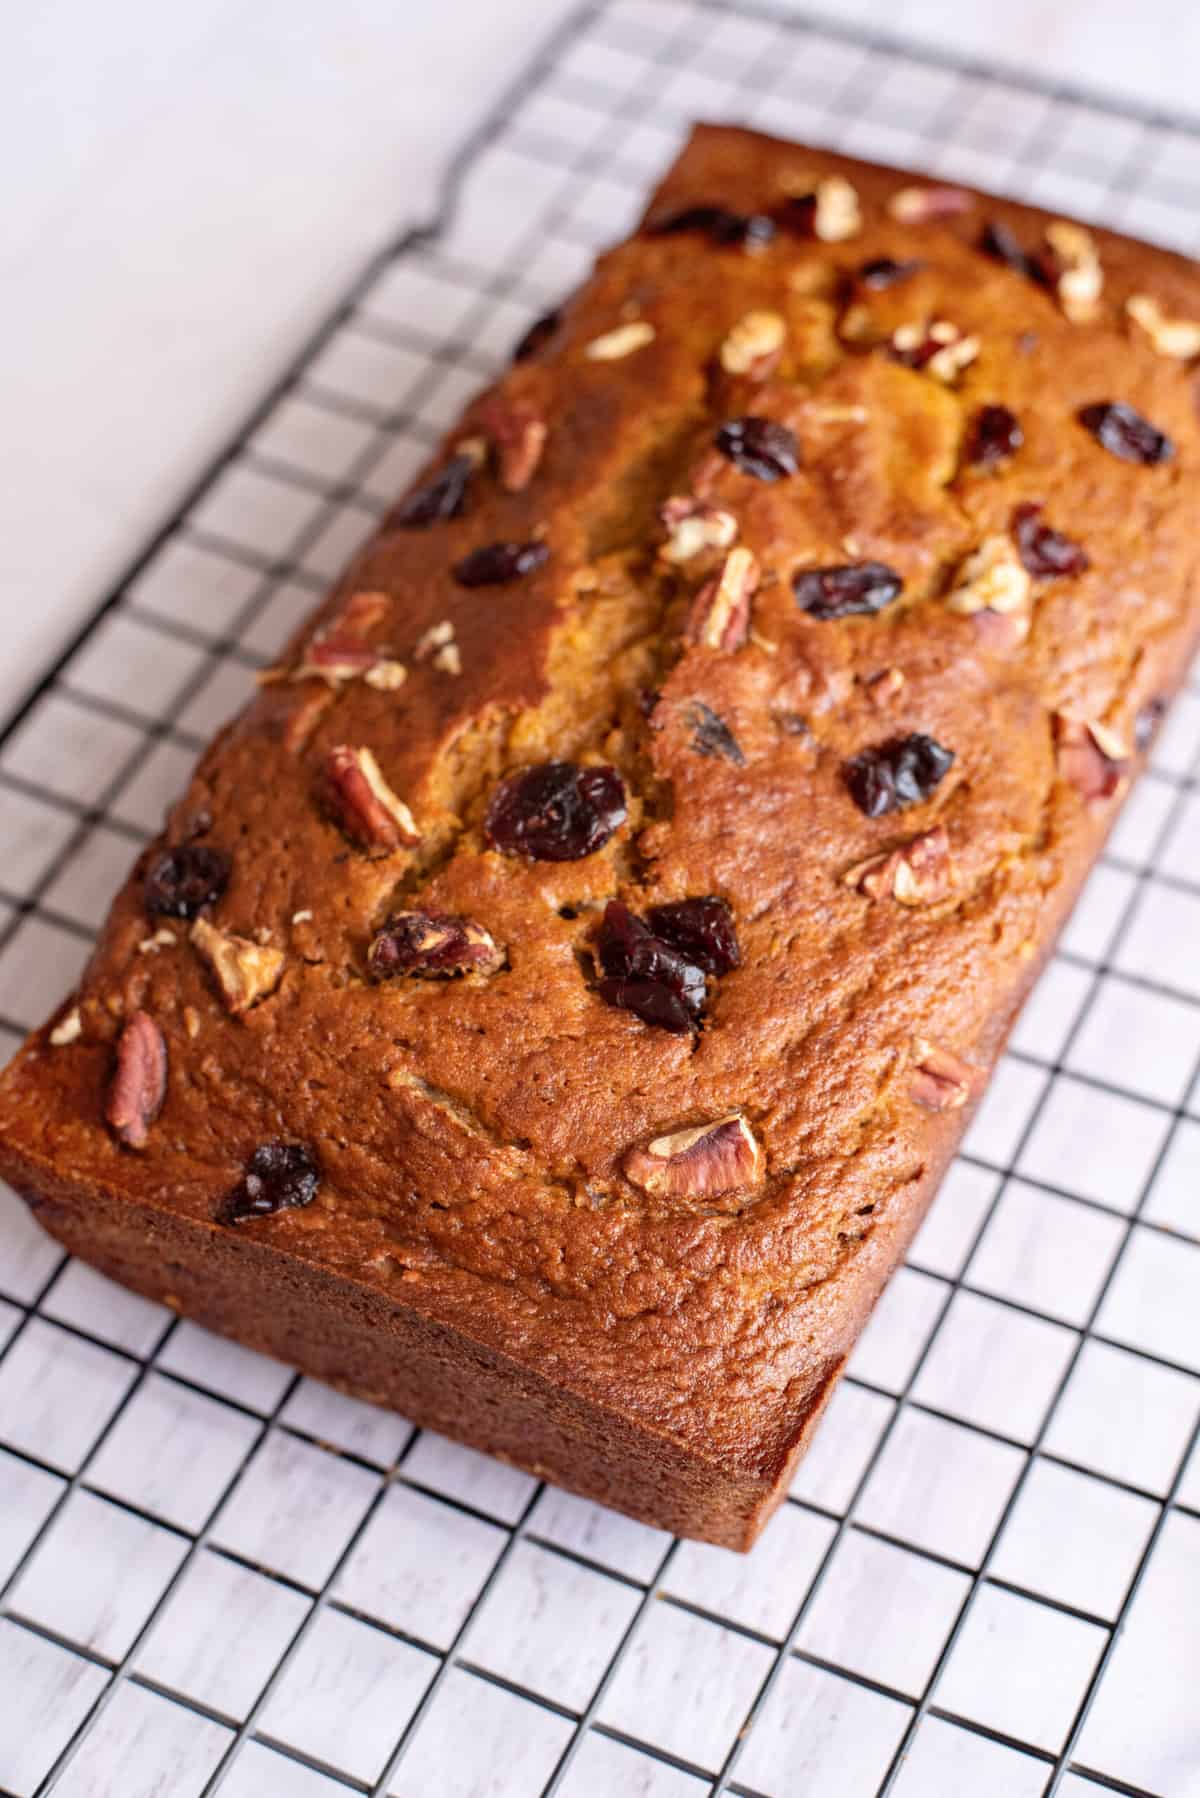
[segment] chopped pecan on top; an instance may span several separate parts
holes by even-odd
[[[190,940],[215,977],[228,1010],[235,1015],[240,1015],[277,989],[287,958],[282,951],[244,937],[222,931],[202,917],[195,920],[190,933]]]
[[[956,583],[944,601],[950,611],[958,615],[1005,619],[1004,633],[996,633],[998,646],[1021,644],[1028,635],[1032,610],[1032,584],[1030,575],[1010,537],[997,534],[985,538],[979,547],[961,566]]]
[[[740,546],[729,551],[720,570],[704,583],[695,596],[686,621],[685,636],[691,642],[701,647],[717,650],[735,651],[746,642],[749,630],[751,600],[759,584],[760,572],[757,560],[747,548]]]
[[[1112,728],[1096,721],[1079,719],[1056,711],[1053,720],[1057,764],[1060,775],[1088,801],[1108,800],[1125,786],[1133,751],[1129,744]]]
[[[751,1187],[759,1180],[762,1159],[760,1146],[747,1120],[737,1111],[722,1117],[655,1138],[644,1147],[635,1147],[626,1153],[623,1166],[629,1180],[653,1197],[713,1197]]]
[[[389,850],[415,845],[420,839],[412,814],[387,783],[372,752],[368,748],[337,745],[329,751],[324,767],[324,781],[328,800],[344,832],[362,848]]]
[[[660,506],[658,517],[668,536],[658,552],[665,560],[679,565],[708,550],[727,549],[737,540],[738,524],[734,514],[688,496],[671,496]]]
[[[1041,260],[1045,276],[1053,284],[1062,312],[1072,323],[1088,322],[1095,317],[1103,285],[1103,273],[1095,239],[1087,229],[1073,222],[1059,220],[1047,225],[1045,233],[1046,248]]]
[[[927,324],[908,324],[900,326],[893,332],[890,342],[890,351],[893,359],[949,385],[978,357],[980,346],[978,337],[964,334],[959,327],[948,320],[936,319]]]
[[[608,361],[622,359],[644,347],[655,339],[655,327],[645,320],[632,320],[605,333],[588,343],[583,351],[586,359],[594,361]]]
[[[296,682],[319,677],[335,688],[358,677],[379,691],[395,691],[404,683],[408,672],[402,663],[384,655],[376,648],[349,638],[320,636],[311,641],[301,663],[294,669],[289,678]]]
[[[949,839],[944,826],[939,825],[932,830],[918,835],[890,851],[881,852],[849,868],[842,878],[844,884],[873,899],[891,897],[904,906],[914,907],[936,903],[948,897],[956,883],[956,871],[951,855]]]
[[[461,915],[413,910],[391,914],[372,940],[368,953],[368,969],[375,979],[384,980],[403,975],[445,978],[458,973],[492,974],[503,966],[505,955],[482,924]]]
[[[108,1091],[105,1108],[106,1121],[123,1144],[132,1149],[143,1149],[148,1141],[149,1128],[161,1112],[166,1092],[168,1061],[165,1039],[157,1023],[143,1010],[131,1013],[117,1040],[115,1069]]]
[[[764,309],[755,309],[744,314],[730,330],[720,345],[719,360],[722,371],[733,376],[744,376],[759,380],[766,378],[778,364],[786,337],[786,322],[780,313]]]
[[[389,595],[379,590],[358,590],[350,595],[329,627],[330,633],[360,638],[381,623],[391,610],[392,601]]]
[[[912,1072],[909,1085],[910,1095],[914,1102],[933,1112],[960,1108],[966,1104],[981,1082],[982,1071],[951,1052],[919,1037],[914,1039],[912,1047]]]
[[[521,492],[527,487],[542,457],[548,433],[547,423],[530,403],[494,395],[484,403],[481,416],[484,428],[495,449],[501,486],[508,492]]]
[[[298,664],[289,672],[275,668],[266,670],[258,677],[262,685],[283,679],[298,682],[317,677],[333,688],[360,677],[376,688],[387,691],[398,689],[406,677],[406,669],[367,639],[367,635],[388,613],[392,603],[385,593],[362,590],[351,595],[336,617],[316,632],[307,645]]]
[[[452,621],[444,620],[426,630],[414,648],[414,659],[418,661],[430,660],[432,666],[445,673],[459,675],[462,671],[461,654],[455,638],[455,627]]]
[[[1149,339],[1155,351],[1162,356],[1187,362],[1200,355],[1200,321],[1165,315],[1160,305],[1151,295],[1136,294],[1129,297],[1125,304],[1126,313]]]
[[[796,180],[789,198],[786,220],[822,242],[841,242],[858,235],[862,228],[862,215],[857,191],[847,178],[837,173],[819,179],[806,192],[807,182]]]
[[[67,1046],[82,1037],[83,1027],[80,1009],[76,1006],[66,1013],[48,1033],[48,1042],[55,1047]]]
[[[950,185],[905,186],[893,194],[888,203],[888,213],[897,221],[907,224],[924,223],[963,214],[975,205],[975,197],[965,189]]]

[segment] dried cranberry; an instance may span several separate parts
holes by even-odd
[[[1171,459],[1175,453],[1172,441],[1132,407],[1122,402],[1109,402],[1086,405],[1077,414],[1079,420],[1106,450],[1120,459],[1144,465],[1153,465]]]
[[[688,718],[693,730],[691,747],[702,755],[724,759],[739,767],[745,766],[745,756],[732,732],[719,715],[702,702],[695,701],[689,709]]]
[[[597,939],[597,953],[605,975],[596,988],[608,1004],[632,1011],[647,1023],[679,1033],[690,1031],[702,1008],[706,991],[705,971],[659,936],[619,901],[608,902]]]
[[[882,291],[920,272],[926,265],[918,260],[897,261],[891,258],[883,257],[865,262],[858,271],[857,280],[862,287],[874,291]]]
[[[713,895],[667,903],[651,908],[646,918],[655,934],[708,974],[721,975],[741,965],[741,955],[731,909],[725,901]]]
[[[928,800],[955,760],[954,753],[926,734],[916,733],[863,752],[849,761],[844,768],[845,782],[856,804],[868,817],[878,817]]]
[[[991,221],[984,229],[980,242],[981,249],[990,256],[1029,279],[1039,283],[1044,281],[1043,272],[1035,259],[1026,253],[1013,231],[1001,221]]]
[[[1041,522],[1042,506],[1035,503],[1023,503],[1014,510],[1011,527],[1021,560],[1028,572],[1036,577],[1048,578],[1078,574],[1090,567],[1089,558],[1081,545]]]
[[[556,309],[540,317],[530,326],[517,343],[512,353],[512,362],[520,362],[529,359],[543,348],[553,336],[561,322],[561,312]]]
[[[608,766],[584,767],[565,761],[551,761],[530,767],[502,781],[489,804],[483,825],[489,842],[500,851],[533,860],[557,862],[582,859],[602,847],[627,818],[625,784],[616,769]]]
[[[850,616],[875,614],[893,601],[901,592],[903,583],[900,576],[888,566],[875,560],[862,563],[821,567],[799,571],[792,578],[793,593],[799,607],[817,620],[828,621]]]
[[[1155,737],[1168,708],[1168,700],[1163,696],[1155,696],[1139,709],[1134,721],[1133,734],[1135,746],[1141,753],[1149,748]]]
[[[271,1215],[281,1210],[307,1206],[315,1198],[319,1184],[319,1171],[314,1157],[306,1147],[295,1143],[273,1142],[260,1146],[251,1157],[241,1180],[225,1197],[218,1212],[218,1222],[233,1224]]]
[[[743,472],[765,482],[772,482],[795,473],[800,465],[800,449],[795,435],[788,427],[769,419],[748,415],[727,421],[716,434],[716,447]]]
[[[454,578],[461,586],[474,587],[509,583],[537,569],[547,561],[550,553],[547,544],[539,539],[522,543],[500,541],[482,546],[470,552],[453,567]]]
[[[649,228],[653,235],[673,235],[691,232],[700,232],[719,245],[739,245],[752,248],[767,245],[777,233],[774,221],[765,214],[741,214],[717,205],[698,205],[680,210],[652,223]]]
[[[607,1003],[615,1008],[629,1010],[644,1023],[678,1034],[687,1034],[694,1028],[694,1018],[684,1003],[670,987],[658,981],[620,976],[611,976],[598,981],[596,990]]]
[[[151,863],[144,882],[144,903],[146,911],[153,915],[192,919],[205,907],[216,903],[225,892],[231,873],[231,860],[225,852],[204,844],[188,843],[163,852]]]
[[[392,526],[404,529],[424,528],[438,522],[460,516],[463,510],[468,486],[476,464],[470,455],[458,454],[450,458],[443,468],[415,490],[395,508],[390,519]]]
[[[967,436],[964,458],[969,466],[991,470],[1012,456],[1022,447],[1024,440],[1023,430],[1015,414],[1005,406],[994,404],[981,407],[974,415]]]

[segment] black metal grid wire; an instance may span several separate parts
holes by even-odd
[[[217,1792],[247,1743],[258,1740],[345,1790],[374,1794],[403,1789],[404,1758],[451,1672],[459,1669],[563,1721],[561,1748],[537,1790],[568,1793],[580,1748],[593,1732],[696,1780],[695,1790],[770,1798],[738,1776],[746,1745],[788,1665],[798,1661],[907,1706],[908,1717],[875,1790],[890,1794],[927,1716],[1023,1753],[1052,1795],[1070,1771],[1137,1798],[1166,1798],[1075,1758],[1085,1722],[1170,1512],[1200,1516],[1179,1497],[1200,1424],[1200,1406],[1167,1490],[1074,1462],[1048,1445],[1047,1434],[1086,1344],[1104,1344],[1190,1379],[1197,1369],[1101,1328],[1101,1312],[1136,1231],[1174,1237],[1172,1227],[1141,1215],[1177,1135],[1200,1111],[1200,1058],[1175,1104],[1069,1062],[1108,981],[1200,1010],[1197,992],[1116,963],[1149,885],[1200,898],[1200,882],[1155,866],[1200,786],[1200,759],[1149,770],[1164,805],[1148,855],[1105,859],[1129,884],[1102,955],[1059,952],[1083,978],[1056,1054],[1009,1053],[1045,1078],[1010,1154],[998,1161],[965,1150],[962,1160],[996,1179],[955,1277],[929,1273],[942,1287],[934,1320],[900,1390],[850,1377],[892,1407],[843,1509],[793,1497],[787,1502],[831,1526],[820,1562],[782,1639],[665,1588],[680,1544],[668,1544],[648,1579],[566,1545],[537,1527],[542,1487],[535,1484],[447,1648],[353,1608],[334,1588],[392,1489],[427,1491],[451,1511],[497,1525],[496,1513],[424,1482],[413,1461],[418,1431],[387,1466],[343,1448],[341,1455],[376,1480],[374,1494],[319,1587],[257,1564],[213,1536],[221,1510],[270,1434],[333,1449],[284,1415],[301,1381],[292,1375],[265,1413],[225,1393],[220,1400],[253,1429],[239,1463],[194,1531],[90,1483],[90,1470],[151,1375],[184,1391],[212,1392],[160,1360],[181,1325],[167,1316],[151,1350],[134,1354],[103,1333],[45,1310],[66,1264],[56,1261],[32,1293],[10,1290],[0,1237],[0,1292],[16,1322],[0,1354],[0,1372],[37,1319],[126,1363],[129,1383],[0,1589],[0,1617],[101,1670],[106,1681],[32,1789],[73,1791],[105,1712],[125,1686],[145,1689],[227,1730],[219,1756],[189,1792]],[[476,343],[498,307],[532,316],[553,298],[528,271],[539,246],[591,247],[575,216],[578,198],[597,175],[636,196],[652,171],[626,147],[680,69],[726,86],[730,116],[749,114],[777,88],[781,66],[818,117],[811,133],[837,145],[861,116],[886,125],[899,81],[904,128],[935,154],[970,128],[982,95],[1005,92],[1046,102],[1027,130],[982,148],[1005,159],[1004,184],[1021,193],[1050,160],[1095,188],[1097,207],[1139,200],[1183,208],[1200,196],[1200,127],[1188,120],[1140,111],[804,16],[691,0],[610,0],[581,8],[545,46],[504,104],[463,150],[434,223],[387,247],[298,357],[0,733],[0,792],[45,808],[62,840],[32,881],[11,881],[0,869],[0,971],[27,952],[31,924],[82,950],[92,931],[55,891],[101,827],[136,846],[146,834],[121,803],[161,748],[194,755],[206,733],[181,721],[217,675],[264,660],[250,640],[284,590],[315,599],[326,585],[323,545],[331,531],[364,532],[383,507],[372,473],[404,443],[416,458],[439,434],[426,409],[449,370],[486,378],[495,363]],[[1047,1316],[1022,1300],[974,1283],[965,1272],[1013,1180],[1112,1218],[1110,1206],[1019,1170],[1018,1165],[1064,1071],[1073,1081],[1156,1110],[1164,1122],[1161,1143],[1080,1327],[1032,1442],[923,1401],[915,1388],[957,1298],[969,1294],[1030,1319]],[[429,1684],[373,1780],[316,1760],[260,1727],[267,1705],[321,1615],[349,1615],[429,1655]],[[1101,1654],[1058,1751],[941,1707],[934,1694],[981,1586],[1006,1591],[1105,1631]],[[631,1737],[603,1716],[606,1697],[643,1622],[656,1604],[692,1613],[768,1650],[771,1660],[721,1765],[699,1764],[656,1742]],[[467,1636],[520,1544],[603,1574],[632,1593],[632,1610],[588,1704],[578,1710],[470,1658]],[[840,1545],[855,1532],[966,1576],[957,1613],[922,1691],[914,1696],[809,1651],[798,1639]],[[12,1596],[74,1493],[89,1492],[177,1537],[184,1555],[121,1658],[109,1657],[22,1611]],[[249,1710],[234,1718],[137,1670],[139,1652],[202,1551],[244,1566],[298,1594],[309,1607]],[[991,1572],[992,1557],[1037,1463],[1067,1467],[1155,1506],[1154,1523],[1115,1618],[1076,1607]],[[905,1414],[941,1418],[1020,1452],[1024,1461],[976,1565],[859,1521],[854,1512]],[[497,146],[560,172],[559,186],[495,267],[453,235],[461,193]],[[187,671],[167,703],[147,708],[135,692],[88,689],[77,664],[117,618],[179,656]],[[219,633],[148,604],[142,581],[180,543],[243,576],[246,588]],[[86,793],[22,770],[20,746],[51,705],[65,706],[89,727],[120,734],[102,778]],[[363,427],[363,442],[338,481],[254,445],[260,430],[294,399]],[[296,500],[298,521],[282,554],[192,516],[233,471],[254,471]],[[310,371],[321,354],[346,338],[420,359],[400,403],[377,405]],[[393,322],[372,303],[390,270],[423,267],[460,289],[469,302],[450,336]],[[1062,146],[1064,123],[1076,107],[1130,131],[1128,148],[1111,163]],[[806,84],[794,52],[833,45],[842,58],[840,79]],[[946,76],[942,97],[925,111],[902,99],[904,74]],[[725,19],[754,21],[769,33],[739,62],[721,31]],[[1193,177],[1155,169],[1166,136],[1196,149]],[[625,57],[631,76],[621,91],[588,70],[589,51]],[[58,1478],[63,1470],[7,1438],[0,1414],[0,1449]],[[37,1018],[2,1013],[0,1027],[15,1035]],[[552,126],[537,111],[547,98],[556,103]]]

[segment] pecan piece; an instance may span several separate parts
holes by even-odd
[[[862,218],[857,189],[843,176],[835,174],[823,178],[816,183],[813,198],[812,232],[817,239],[824,242],[841,242],[856,236],[862,228]]]
[[[731,329],[721,344],[719,355],[720,366],[727,374],[761,380],[771,373],[779,361],[786,335],[786,324],[782,315],[771,310],[755,309],[746,313]]]
[[[1084,323],[1094,318],[1103,286],[1103,274],[1095,239],[1084,227],[1069,221],[1053,221],[1045,230],[1046,251],[1040,261],[1046,278],[1052,282],[1063,313],[1072,323]]]
[[[71,1044],[82,1036],[83,1028],[80,1010],[77,1005],[65,1015],[48,1033],[48,1040],[51,1046],[59,1047]]]
[[[906,224],[922,223],[963,214],[974,206],[974,196],[965,189],[949,185],[906,186],[894,192],[888,203],[888,211],[893,219]]]
[[[294,682],[318,677],[335,689],[347,682],[360,678],[375,689],[386,691],[396,691],[407,677],[407,671],[402,663],[382,655],[372,646],[348,637],[320,636],[310,643],[303,659],[289,677]]]
[[[709,1197],[743,1189],[758,1181],[762,1153],[752,1130],[742,1114],[734,1112],[723,1117],[653,1139],[644,1147],[635,1147],[626,1154],[623,1168],[629,1180],[653,1197]]]
[[[338,616],[331,622],[328,635],[340,634],[353,638],[361,638],[381,622],[389,613],[392,602],[389,595],[379,590],[359,590],[350,595]]]
[[[843,877],[844,884],[873,899],[890,896],[904,906],[915,907],[936,903],[948,897],[956,882],[956,871],[951,857],[949,840],[945,827],[940,825],[916,836],[893,850],[879,853],[848,869]]]
[[[1167,316],[1152,295],[1136,294],[1128,298],[1125,305],[1126,313],[1147,336],[1157,354],[1184,362],[1200,355],[1200,321]]]
[[[1060,775],[1088,801],[1110,799],[1125,785],[1132,753],[1130,746],[1114,730],[1098,722],[1074,718],[1062,713],[1055,713],[1053,721],[1057,764]]]
[[[372,941],[368,953],[368,969],[378,981],[399,975],[448,976],[461,972],[492,974],[504,964],[504,954],[485,927],[464,916],[416,911],[393,913]]]
[[[219,929],[200,916],[191,927],[190,940],[215,977],[229,1012],[238,1016],[277,989],[287,958],[282,951]]]
[[[1032,583],[1030,575],[1010,537],[997,534],[984,539],[980,546],[961,566],[957,582],[945,601],[948,610],[961,616],[974,616],[979,620],[1001,618],[1005,621],[1005,631],[996,635],[1015,645],[1024,641],[1028,634],[1032,609]]]
[[[676,564],[685,563],[708,549],[727,549],[737,540],[738,524],[733,514],[689,496],[672,496],[659,507],[659,519],[667,533],[667,538],[659,552],[663,559]]]
[[[548,433],[547,423],[529,403],[508,400],[496,395],[483,406],[482,421],[495,450],[501,484],[507,492],[521,492],[527,487],[541,459]]]
[[[157,1119],[165,1100],[168,1065],[167,1051],[161,1028],[143,1011],[137,1010],[128,1018],[117,1041],[115,1070],[110,1084],[105,1107],[106,1121],[123,1144],[132,1149],[143,1149],[147,1143],[150,1125]]]
[[[952,385],[961,373],[977,358],[980,348],[979,337],[965,335],[958,326],[948,320],[936,319],[927,325],[915,324],[902,325],[892,333],[891,352],[893,359],[931,376],[946,385]]]
[[[923,1038],[913,1040],[913,1060],[909,1091],[914,1102],[933,1112],[961,1108],[972,1096],[981,1078],[982,1071],[952,1053]]]
[[[635,320],[615,328],[588,343],[584,351],[585,358],[594,361],[605,361],[622,359],[649,344],[655,337],[655,328],[645,320]]]
[[[370,749],[339,745],[329,750],[324,771],[330,801],[346,834],[363,848],[391,850],[415,845],[420,839],[412,814],[388,785]]]
[[[729,551],[719,572],[711,577],[698,591],[690,609],[685,629],[687,639],[698,646],[718,650],[736,650],[745,643],[749,631],[750,603],[760,579],[759,565],[751,552],[743,546]]]

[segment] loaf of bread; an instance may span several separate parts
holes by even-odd
[[[744,1549],[772,1511],[883,1283],[902,1255],[1183,671],[1200,626],[1199,270],[1178,256],[1016,205],[725,127],[697,129],[635,234],[557,314],[540,322],[198,769],[116,902],[79,990],[19,1054],[0,1085],[0,1166],[56,1238],[111,1276],[307,1372],[667,1530]]]

